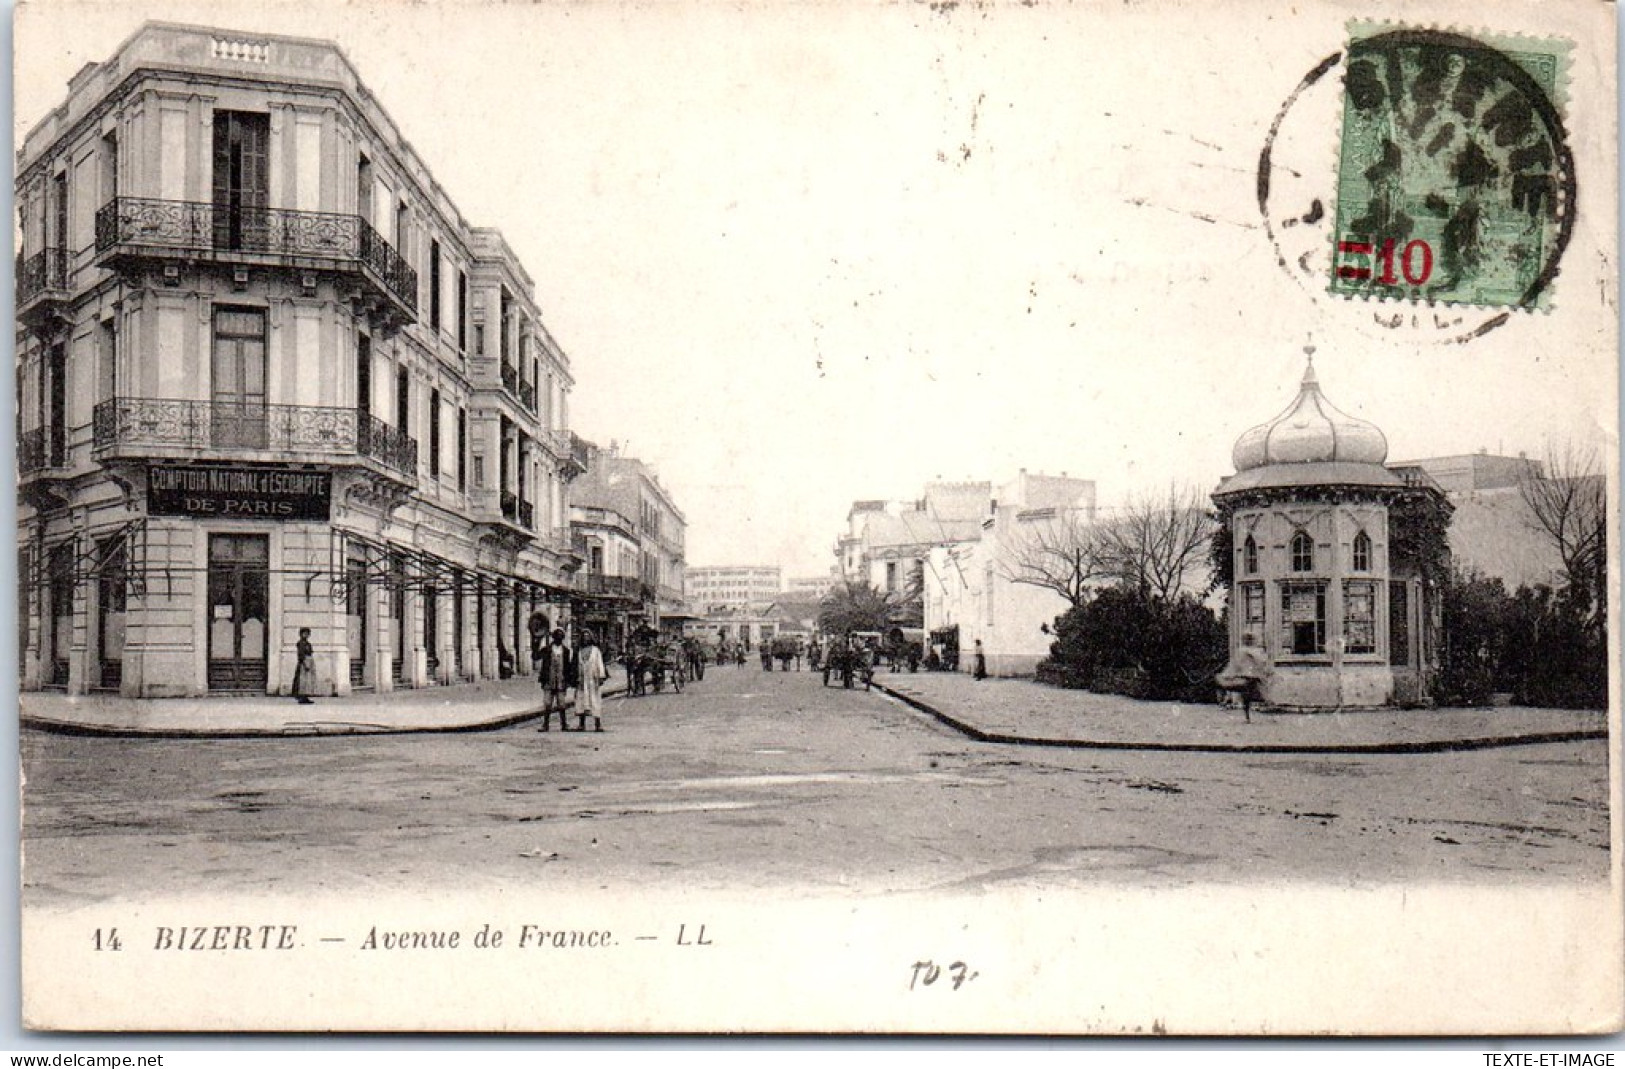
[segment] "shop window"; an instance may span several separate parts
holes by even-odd
[[[1373,581],[1345,581],[1343,591],[1343,599],[1345,652],[1352,654],[1371,654],[1376,652],[1375,613],[1376,585]]]
[[[1293,535],[1290,544],[1291,570],[1295,572],[1305,572],[1312,571],[1314,567],[1314,547],[1312,538],[1307,532],[1300,530]]]
[[[1265,587],[1263,583],[1245,583],[1241,585],[1242,619],[1242,636],[1251,635],[1261,643],[1265,637]]]
[[[1324,583],[1306,582],[1290,582],[1281,584],[1281,649],[1294,656],[1310,656],[1324,654],[1326,646],[1326,588]]]
[[[1364,531],[1359,531],[1353,540],[1351,565],[1353,571],[1364,572],[1371,570],[1371,542],[1368,536]]]

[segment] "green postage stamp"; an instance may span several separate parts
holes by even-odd
[[[1520,37],[1472,37],[1452,32],[1356,21],[1350,25],[1339,152],[1331,291],[1337,295],[1477,306],[1545,309],[1574,222],[1576,199],[1573,163],[1563,124],[1562,107],[1570,46],[1567,42]]]

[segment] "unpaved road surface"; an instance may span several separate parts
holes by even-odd
[[[973,742],[880,695],[823,688],[811,673],[764,673],[753,667],[714,669],[682,694],[610,701],[604,734],[539,734],[532,723],[490,733],[235,740],[94,739],[25,731],[24,902],[70,907],[141,894],[527,888],[795,889],[870,894],[1122,885],[1164,887],[1284,880],[1352,886],[1408,881],[1477,883],[1605,881],[1608,869],[1607,748],[1603,741],[1432,755],[1290,757],[1069,751]]]

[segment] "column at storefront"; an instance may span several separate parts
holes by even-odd
[[[494,679],[498,677],[498,638],[499,624],[497,592],[493,581],[488,577],[482,577],[482,592],[479,600],[480,608],[480,677],[484,679]]]
[[[413,581],[405,589],[405,613],[408,639],[404,681],[405,685],[414,688],[421,688],[428,684],[428,659],[426,647],[425,600],[421,585]]]
[[[477,674],[478,652],[474,641],[473,626],[474,613],[472,599],[472,587],[468,575],[460,571],[453,578],[452,603],[451,638],[455,651],[454,670],[459,681],[474,678]]]
[[[394,653],[392,640],[393,624],[390,616],[394,595],[387,582],[369,583],[367,596],[370,611],[367,615],[372,622],[370,627],[369,670],[373,687],[376,693],[388,693],[394,691],[393,664]]]
[[[349,690],[347,617],[345,600],[332,597],[330,566],[332,547],[331,529],[326,525],[285,525],[281,530],[279,581],[273,603],[272,675],[268,689],[275,694],[291,694],[300,629],[309,627],[316,677],[314,694],[325,695],[344,693]]]
[[[436,684],[446,684],[455,681],[453,638],[451,626],[452,612],[452,598],[448,580],[443,581],[438,574],[424,592],[424,612],[425,626],[428,633],[425,645],[429,663],[429,678]]]

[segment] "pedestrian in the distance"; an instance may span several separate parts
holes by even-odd
[[[296,663],[291,693],[296,697],[299,704],[314,704],[311,695],[316,687],[316,679],[312,645],[310,641],[311,629],[307,627],[299,630],[299,636],[296,646]]]
[[[602,655],[590,631],[583,631],[581,641],[581,647],[576,653],[578,676],[577,700],[578,730],[585,731],[587,716],[592,716],[595,732],[602,732],[601,714],[602,710],[602,685],[609,676]]]
[[[566,710],[568,692],[578,686],[579,677],[575,652],[564,645],[565,631],[556,628],[552,633],[550,644],[543,649],[538,679],[545,695],[541,732],[549,732],[552,713],[557,710],[561,731],[569,731]]]
[[[974,644],[973,678],[977,680],[983,680],[987,678],[986,659],[981,640],[977,639]]]

